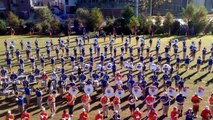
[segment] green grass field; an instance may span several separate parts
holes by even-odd
[[[190,93],[184,105],[184,112],[189,108],[187,107],[192,107],[190,100],[192,95],[195,93],[198,86],[202,86],[205,87],[205,95],[201,97],[204,99],[201,103],[200,111],[208,104],[207,100],[211,93],[213,93],[212,85],[213,79],[213,73],[208,73],[207,68],[207,63],[205,63],[200,67],[205,69],[197,74],[196,72],[196,59],[190,63],[191,69],[186,72],[184,66],[181,67],[179,72],[186,81],[184,85],[190,87]],[[32,52],[35,56],[35,49],[34,42],[36,39],[36,37],[22,36],[0,36],[0,65],[6,65],[5,57],[5,53],[4,40],[6,39],[9,41],[14,40],[16,44],[15,49],[20,48],[19,41],[23,40],[25,44],[27,40],[31,41],[33,48]],[[0,96],[0,118],[1,120],[5,117],[7,110],[11,109],[13,113],[17,114],[17,106],[14,97],[10,96],[10,100],[4,101],[4,96]],[[101,87],[99,87],[97,92],[92,93],[92,99],[90,115],[90,120],[94,120],[94,115],[97,113],[98,109],[102,109],[99,101],[101,96],[102,96],[101,91]],[[208,55],[207,55],[206,59],[208,59],[210,55],[209,51],[212,43],[213,43],[213,35],[209,35],[205,36],[202,36],[190,38],[187,38],[187,42],[188,48],[192,40],[196,42],[196,46],[199,39],[202,39],[202,48],[206,46]],[[130,92],[126,92],[125,97],[121,99],[121,113],[122,119],[130,120],[130,113],[128,107],[128,103],[127,99]],[[33,95],[31,105],[28,109],[32,116],[32,120],[39,119],[39,114],[40,110],[36,108],[35,95],[33,92]],[[81,101],[80,103],[80,98],[82,94],[82,91],[78,93],[77,98],[76,104],[74,108],[74,113],[73,120],[77,120],[79,115],[81,112],[83,107]],[[58,44],[57,38],[42,37],[38,37],[39,45],[41,49],[41,54],[46,55],[45,41],[48,40],[53,39],[54,43]],[[58,120],[60,119],[62,112],[66,107],[66,103],[64,101],[62,104],[61,100],[57,99],[57,112],[53,119]],[[160,53],[164,53],[164,48],[170,39],[179,38],[179,42],[180,41],[186,38],[184,37],[180,36],[169,37],[161,38],[161,44]],[[25,59],[25,72],[28,73],[31,71],[30,62],[26,60],[26,56],[25,51],[22,51],[22,55]],[[117,48],[118,53],[116,58],[117,62],[119,61],[120,49],[122,43],[119,37],[114,44]],[[140,109],[143,113],[143,117],[148,113],[143,112],[146,108],[141,100],[138,100],[136,104]],[[88,47],[93,43],[93,39],[91,39],[90,43],[86,43],[85,47],[86,53],[86,57],[87,61],[89,56],[89,52]],[[70,52],[73,53],[72,47],[76,46],[75,40],[76,36],[71,36]],[[11,70],[17,72],[18,65],[15,56],[12,63],[13,67]],[[69,61],[67,58],[65,68],[68,75],[72,72],[70,64],[69,66]],[[155,43],[158,38],[153,38],[153,44],[151,50],[151,54],[155,54]],[[104,43],[103,38],[99,38],[99,43],[102,46],[109,43],[109,37]],[[151,82],[150,76],[152,75],[149,70],[145,73],[146,75],[146,81]],[[123,74],[129,73],[126,69],[121,69],[118,66],[118,70]],[[51,73],[51,66],[47,64],[46,69],[47,73]],[[178,44],[180,48],[179,51],[181,51],[180,56],[182,59],[182,42]],[[47,95],[45,95],[43,101],[45,107],[47,107],[46,100]],[[135,38],[134,37],[131,44],[136,48]],[[161,108],[161,104],[157,104],[156,110],[159,110]],[[201,51],[197,51],[196,58],[201,55]],[[113,86],[115,85],[115,82],[110,80],[110,85]],[[173,55],[171,64],[176,63]],[[113,112],[112,108],[109,113],[111,119]],[[57,65],[55,66],[61,66],[60,61],[56,61]],[[178,105],[175,103],[171,105],[170,110],[172,110],[172,107]],[[38,60],[36,60],[36,64],[41,68]],[[55,57],[55,50],[50,54]],[[137,49],[134,49],[134,54],[137,55]],[[139,62],[135,55],[135,63]],[[146,44],[145,46],[149,45],[148,40],[146,40]],[[139,72],[135,70],[133,74],[137,74]],[[159,87],[163,84],[161,79]],[[126,59],[130,54],[125,54]],[[170,51],[170,55],[172,55],[173,49]],[[126,81],[126,75],[123,79],[123,81]],[[160,116],[162,113],[162,111],[158,111]],[[147,58],[145,61],[146,62],[150,61]],[[159,77],[160,79],[162,76],[162,72]],[[162,54],[163,59],[164,58],[165,54]],[[162,87],[159,92],[163,91]],[[47,108],[48,113],[51,111]],[[169,120],[168,116],[165,120]],[[189,47],[186,51],[189,52]],[[202,119],[199,116],[198,120]],[[185,118],[182,116],[181,120]],[[65,41],[67,37],[64,37]],[[46,62],[50,63],[50,60]],[[165,59],[164,61],[161,63],[165,63]],[[103,52],[103,47],[101,49]],[[125,86],[127,84],[124,82]],[[197,114],[200,115],[200,112]],[[155,58],[155,62],[157,61]],[[174,87],[174,81],[173,84]],[[18,116],[15,117],[18,118]]]

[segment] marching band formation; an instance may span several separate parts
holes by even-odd
[[[41,109],[40,120],[48,120],[48,115],[43,104],[46,103],[51,112],[49,116],[53,117],[56,113],[56,100],[67,101],[67,108],[63,112],[60,119],[69,120],[75,115],[74,107],[76,103],[76,97],[79,92],[84,92],[81,97],[81,101],[83,106],[83,112],[78,115],[80,120],[84,120],[93,119],[97,120],[110,119],[109,116],[114,120],[118,120],[122,119],[121,100],[128,93],[128,101],[131,117],[135,120],[140,120],[145,117],[150,120],[155,120],[160,119],[160,114],[155,108],[159,101],[162,105],[162,120],[168,117],[172,120],[177,120],[182,116],[187,120],[193,120],[198,116],[199,106],[205,91],[205,87],[198,87],[191,99],[192,107],[183,112],[184,103],[188,95],[191,91],[189,86],[185,86],[185,81],[178,72],[181,67],[181,63],[185,65],[185,71],[191,68],[190,63],[197,58],[196,67],[197,72],[204,70],[212,74],[213,54],[213,44],[209,51],[204,47],[203,49],[201,39],[197,45],[193,40],[191,45],[186,45],[186,41],[170,40],[164,49],[164,53],[160,53],[161,45],[161,40],[156,40],[155,55],[151,50],[154,41],[150,38],[147,45],[145,39],[138,36],[135,37],[136,45],[131,46],[131,42],[134,38],[130,35],[125,39],[123,33],[121,36],[122,47],[116,46],[117,36],[109,36],[109,43],[103,46],[99,42],[98,34],[91,43],[90,36],[83,36],[82,39],[76,38],[74,42],[69,38],[65,41],[59,37],[57,45],[51,40],[45,41],[45,47],[46,53],[41,51],[39,44],[41,41],[35,40],[34,44],[30,41],[17,43],[14,41],[9,42],[6,40],[4,41],[6,60],[6,67],[2,66],[0,71],[1,75],[1,81],[2,89],[0,94],[8,100],[8,96],[14,94],[16,98],[21,120],[27,120],[31,119],[31,115],[27,111],[27,107],[31,105],[31,100],[32,94],[36,95],[37,106]],[[209,104],[202,111],[200,115],[203,120],[211,120],[213,112],[213,93],[207,100]],[[90,105],[92,101],[100,101],[102,108],[94,117],[89,115],[90,109]],[[101,87],[102,97],[98,100],[91,99],[91,95]],[[143,101],[146,105],[146,112],[141,112],[135,102],[139,100]],[[5,120],[15,120],[14,115],[9,110]],[[151,71],[151,85],[149,85],[145,72]],[[164,93],[159,98],[159,84],[163,84]],[[31,73],[26,73],[26,63],[30,63],[31,69]],[[48,92],[48,96],[47,101],[43,101],[44,92]],[[170,108],[172,99],[177,103],[176,107]],[[113,115],[109,115],[109,109],[112,105],[114,111]],[[48,74],[45,68],[51,66],[52,72]],[[207,69],[201,69],[201,64],[207,64]],[[163,74],[163,82],[161,83],[158,75]],[[67,74],[67,67],[71,67],[71,74]],[[85,49],[86,41],[90,45],[89,49]],[[13,68],[15,64],[19,64],[16,72]],[[202,56],[196,55],[197,51],[202,51]],[[119,69],[129,71],[124,75]],[[104,43],[106,40],[106,34],[103,35]],[[60,67],[56,66],[58,60],[61,65]],[[110,85],[111,79],[116,84]],[[210,57],[206,58],[208,52],[210,52]],[[127,83],[123,80],[127,75]],[[171,64],[173,58],[175,59],[175,63]],[[191,51],[188,56],[187,51]],[[125,54],[130,56],[125,58]],[[124,89],[126,85],[129,89]],[[169,109],[173,110],[169,114]],[[15,47],[20,45],[19,49]],[[182,43],[182,48],[179,47]],[[174,82],[175,86],[172,85]],[[74,47],[69,46],[74,45]],[[181,55],[181,50],[183,54]]]

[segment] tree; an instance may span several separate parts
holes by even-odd
[[[46,8],[39,8],[35,10],[35,14],[36,18],[37,18],[41,21],[44,21],[51,22],[52,18],[52,12],[48,9],[50,8],[44,7]]]
[[[128,24],[132,16],[134,16],[134,11],[132,7],[128,6],[127,6],[123,9],[122,14],[122,16],[125,20],[127,24]]]
[[[191,4],[188,4],[186,8],[183,10],[183,20],[184,18],[187,22],[188,23],[190,22],[188,21],[192,21],[191,20],[196,11],[196,9],[193,3],[189,3]]]
[[[129,28],[133,34],[135,33],[136,35],[136,28],[140,26],[138,19],[134,16],[133,15],[130,19],[129,26],[128,24]]]
[[[151,15],[150,18],[149,16],[146,23],[146,27],[149,34],[151,33],[153,24]]]
[[[8,15],[8,19],[7,19],[10,27],[15,28],[13,29],[18,29],[19,28],[21,23],[20,22],[20,18],[19,20],[18,16],[16,16],[13,12],[9,12]]]
[[[85,28],[87,26],[89,21],[89,17],[90,15],[88,10],[83,8],[78,8],[76,11],[76,18],[80,21],[78,22],[82,22],[81,23]]]
[[[157,28],[157,29],[161,27],[162,21],[162,16],[161,18],[160,14],[157,14],[156,18],[155,19],[155,24]]]
[[[173,25],[174,19],[174,17],[172,13],[168,12],[165,17],[165,19],[163,23],[164,29],[166,31],[170,34],[172,25]]]
[[[42,24],[41,23],[37,23],[35,26],[35,32],[41,33],[42,31]]]
[[[146,15],[142,13],[143,14],[140,14],[138,19],[140,24],[140,29],[143,33],[146,28],[147,18],[147,16]]]
[[[208,13],[205,7],[203,6],[199,7],[199,8],[193,16],[192,19],[192,24],[195,30],[195,33],[198,34],[202,32],[207,24],[208,24],[208,15],[207,17]]]
[[[209,33],[213,34],[213,20],[209,21],[209,22],[205,29],[205,34]]]
[[[94,30],[99,30],[99,29],[101,26],[103,22],[103,15],[101,11],[99,11],[101,10],[97,8],[93,8],[91,11],[90,16],[90,22],[91,26],[93,29]]]
[[[150,0],[142,0],[144,1],[139,3],[140,9],[141,10],[143,11],[149,8],[150,6]],[[169,2],[169,3],[173,1],[171,0],[152,0],[152,6],[153,8],[163,4],[163,3],[168,2]]]
[[[4,21],[0,19],[0,32],[1,36],[3,34],[5,34],[6,30],[6,25],[5,21]]]
[[[50,23],[46,21],[45,21],[41,23],[42,28],[42,32],[46,34],[49,32],[50,27]]]
[[[61,32],[61,24],[59,20],[55,18],[55,20],[54,18],[51,22],[51,27],[52,29],[54,34],[57,34]]]

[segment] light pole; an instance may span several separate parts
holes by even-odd
[[[135,0],[134,3],[135,1],[135,15],[137,19],[139,15],[139,0]]]
[[[152,16],[152,0],[150,0],[150,16]]]

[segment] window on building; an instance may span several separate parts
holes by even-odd
[[[24,3],[24,0],[21,0],[21,3]]]
[[[65,0],[65,4],[68,5],[69,4],[69,0]]]

